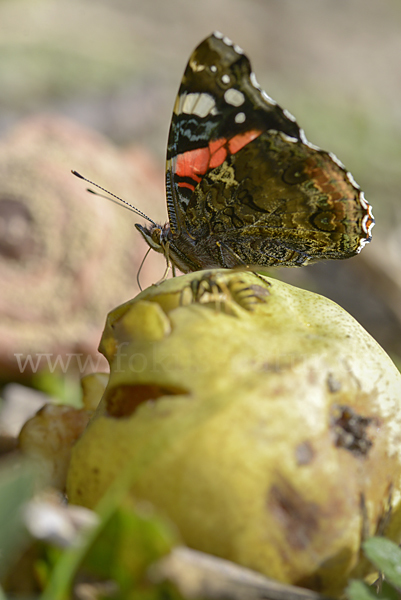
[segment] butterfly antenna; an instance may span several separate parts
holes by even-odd
[[[93,194],[107,199],[127,209],[144,218],[155,226],[157,224],[144,213],[126,201],[104,188],[92,181],[83,176],[75,170],[71,170],[72,174],[96,187],[112,197],[104,196],[88,188],[87,191]],[[112,199],[115,198],[115,200]]]

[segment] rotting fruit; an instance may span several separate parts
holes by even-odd
[[[370,567],[361,555],[361,543],[370,535],[383,535],[400,542],[401,408],[401,376],[385,352],[349,314],[327,299],[271,279],[261,279],[253,273],[219,270],[191,273],[150,288],[109,315],[100,348],[110,363],[110,379],[98,411],[73,451],[67,486],[70,502],[94,507],[121,471],[132,470],[131,491],[135,498],[149,500],[176,524],[186,545],[228,559],[279,580],[339,596],[350,578],[368,574]]]

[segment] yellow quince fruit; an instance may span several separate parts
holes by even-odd
[[[368,574],[371,568],[361,553],[361,543],[370,535],[385,535],[398,542],[401,538],[400,500],[401,452],[401,375],[385,352],[348,313],[324,297],[248,272],[216,270],[188,274],[151,287],[109,314],[100,347],[110,364],[110,379],[96,414],[73,450],[67,486],[70,501],[94,508],[122,471],[131,473],[130,489],[134,498],[150,501],[176,524],[186,545],[225,558],[279,580],[339,596],[350,578]]]

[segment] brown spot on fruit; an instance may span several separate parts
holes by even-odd
[[[327,378],[327,385],[330,393],[335,393],[340,391],[341,389],[341,382],[335,379],[332,373],[329,373],[329,374]]]
[[[357,414],[353,409],[345,405],[333,405],[333,411],[334,413],[331,420],[331,427],[334,433],[335,446],[346,449],[358,456],[366,456],[373,444],[373,442],[369,439],[367,430],[373,419],[369,417],[365,417]]]
[[[365,494],[361,492],[360,496],[360,500],[359,505],[360,503],[361,526],[361,543],[370,537],[369,516],[367,507],[366,502]]]
[[[295,450],[296,461],[298,465],[306,465],[311,463],[314,457],[314,450],[311,444],[307,441],[299,443]]]
[[[119,418],[128,416],[132,414],[140,404],[150,400],[156,400],[161,397],[166,396],[185,395],[189,394],[188,390],[175,386],[163,386],[155,384],[138,384],[134,385],[123,385],[110,391],[107,398],[107,413],[111,416]]]
[[[308,501],[289,483],[283,479],[278,484],[274,484],[270,489],[268,497],[268,507],[270,512],[281,526],[289,543],[294,549],[301,550],[306,548],[309,544],[314,534],[318,529],[319,525],[319,516],[320,510],[318,504]]]

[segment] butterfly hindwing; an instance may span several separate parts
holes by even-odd
[[[326,152],[317,152],[304,144],[278,132],[263,134],[226,160],[221,166],[207,173],[196,188],[186,212],[185,227],[189,235],[197,239],[209,237],[216,238],[228,249],[232,250],[245,264],[266,266],[303,264],[316,260],[342,258],[354,255],[357,251],[366,211],[358,200],[359,191],[351,185],[343,169],[336,164]]]

